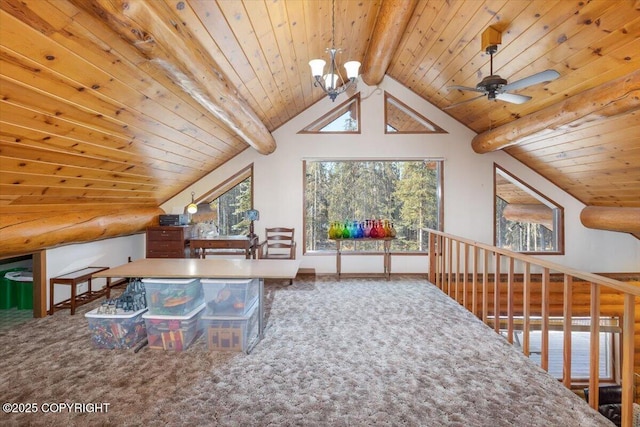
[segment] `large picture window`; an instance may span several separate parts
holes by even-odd
[[[397,232],[396,240],[393,245],[394,252],[426,252],[428,248],[428,235],[425,228],[442,229],[442,192],[443,160],[419,159],[415,160],[305,160],[304,165],[304,213],[305,229],[304,240],[305,252],[335,251],[335,242],[328,238],[328,232],[331,222],[362,221],[369,219],[386,219],[392,222]],[[380,251],[379,242],[357,241],[341,245],[345,249],[359,251]]]

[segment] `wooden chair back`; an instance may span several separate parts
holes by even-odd
[[[276,227],[274,228],[265,228],[265,240],[259,244],[258,257],[260,259],[295,259],[296,255],[296,243],[294,239],[295,228]]]

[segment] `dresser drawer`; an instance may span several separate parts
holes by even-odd
[[[183,240],[157,240],[153,241],[149,241],[147,247],[148,245],[148,250],[161,251],[177,251],[184,250],[185,246]]]
[[[146,257],[149,258],[184,258],[185,256],[184,248],[177,250],[170,251],[164,250],[156,250],[147,248],[147,252]]]
[[[146,258],[183,258],[188,257],[189,238],[191,231],[191,227],[167,226],[162,226],[158,227],[151,227],[147,228],[146,239]]]
[[[147,233],[147,239],[151,241],[177,241],[179,242],[184,241],[184,230],[180,229],[150,229]]]

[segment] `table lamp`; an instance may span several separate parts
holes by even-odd
[[[246,211],[246,216],[247,218],[250,222],[249,233],[249,237],[251,238],[255,237],[254,228],[254,221],[260,220],[259,219],[259,211],[255,209],[251,209]]]

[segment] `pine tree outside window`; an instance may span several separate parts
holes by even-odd
[[[443,161],[438,159],[418,159],[414,160],[305,160],[304,165],[304,238],[305,252],[335,251],[335,242],[328,238],[328,230],[331,222],[360,221],[373,218],[391,220],[397,232],[397,239],[393,244],[393,252],[409,252],[426,253],[428,249],[428,234],[425,229],[442,229],[442,180]],[[369,241],[343,242],[342,249],[366,252],[381,252],[381,242]]]

